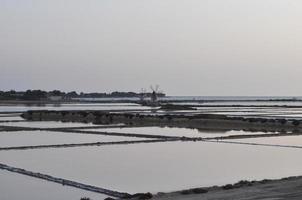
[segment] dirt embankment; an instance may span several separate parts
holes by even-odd
[[[119,123],[130,124],[134,126],[165,126],[185,128],[196,128],[202,130],[224,131],[235,130],[257,131],[268,132],[297,132],[302,130],[302,123],[298,120],[276,119],[257,118],[239,117],[228,117],[224,115],[198,114],[192,116],[180,115],[173,115],[169,114],[165,115],[137,114],[129,113],[126,112],[122,113],[112,113],[101,111],[28,111],[22,115],[26,120],[43,121],[54,121],[77,122],[91,122],[97,124],[117,124]]]
[[[275,200],[302,200],[302,177],[292,177],[278,180],[272,180],[254,181],[250,182],[246,181],[242,181],[233,185],[226,185],[221,187],[199,188],[192,189],[169,193],[159,193],[152,198],[155,200],[235,200]]]

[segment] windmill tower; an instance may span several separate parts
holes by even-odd
[[[159,89],[159,85],[154,86],[156,87],[150,86],[151,91],[152,89],[151,98],[151,102],[153,105],[157,105],[158,103],[158,97]]]

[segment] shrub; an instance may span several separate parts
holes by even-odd
[[[193,191],[192,192],[196,194],[198,194],[207,193],[208,191],[208,190],[201,188],[195,188],[191,190]]]
[[[251,123],[254,123],[259,121],[259,119],[257,118],[250,118],[247,120]]]
[[[133,198],[143,200],[150,199],[154,196],[150,193],[137,193],[132,195],[127,195],[123,198],[125,199],[129,199]]]
[[[80,111],[79,114],[83,117],[87,117],[88,116],[88,112],[82,111]]]
[[[295,126],[296,126],[300,125],[300,121],[296,120],[293,120],[292,124]]]
[[[286,124],[287,120],[285,119],[281,119],[277,121],[279,121],[279,123],[284,124]]]
[[[274,119],[269,119],[268,122],[271,123],[275,123],[277,121]]]
[[[140,196],[139,197],[140,200],[150,199],[154,196],[150,193],[147,193],[143,194]]]
[[[190,190],[184,190],[180,192],[182,193],[180,194],[184,195],[188,195],[191,194]]]
[[[261,123],[265,123],[269,120],[264,118],[262,120],[261,118]]]
[[[79,200],[91,200],[91,199],[87,197],[83,197]]]
[[[234,186],[232,184],[228,184],[222,187],[225,191],[226,190],[234,189]]]
[[[103,200],[116,200],[114,198],[108,197]]]
[[[271,182],[271,180],[267,179],[265,179],[258,182],[261,184],[265,184]]]
[[[63,117],[67,115],[69,113],[66,111],[62,111],[61,113]]]
[[[206,193],[209,191],[203,188],[195,188],[193,189],[185,190],[181,191],[182,196],[183,195],[196,194],[201,194]]]
[[[234,187],[239,188],[243,186],[250,186],[253,184],[251,182],[244,180],[240,181],[238,183],[234,184]]]

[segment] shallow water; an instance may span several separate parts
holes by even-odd
[[[293,146],[298,146],[302,148],[302,135],[300,136],[295,136],[291,135],[293,136],[285,136],[271,137],[253,138],[239,139],[225,140],[223,141],[238,142],[248,143],[265,144],[274,145]]]
[[[280,117],[294,117],[301,118],[302,114],[302,109],[300,108],[284,108],[276,107],[272,108],[262,107],[252,107],[254,108],[248,107],[221,107],[217,108],[203,107],[199,107],[197,108],[201,113],[208,114],[217,114],[233,116],[240,116],[244,117],[244,116],[248,117],[252,116],[263,117],[275,117],[273,116]]]
[[[185,136],[186,137],[207,137],[205,138],[212,137],[222,137],[234,135],[238,135],[257,134],[266,134],[263,132],[257,132],[235,131],[210,131],[194,129],[185,128],[163,127],[135,127],[133,128],[109,128],[93,129],[89,129],[89,131],[104,132],[108,132],[129,133],[140,134],[153,135],[172,136],[181,137]]]
[[[56,104],[36,105],[0,105],[0,112],[24,112],[30,110],[60,110],[58,111],[65,110],[139,110],[150,109],[150,107],[147,107],[136,104],[112,104],[114,103],[106,104],[92,104],[94,103],[86,104],[88,103],[81,104],[77,103],[75,104]]]
[[[201,105],[238,105],[255,106],[259,106],[263,105],[268,106],[302,106],[302,102],[296,101],[297,102],[293,101],[223,101],[219,102],[215,101],[217,102],[209,102],[201,103]]]
[[[23,122],[6,122],[0,123],[1,126],[11,126],[22,127],[41,128],[57,128],[64,127],[66,128],[71,127],[69,128],[76,127],[83,127],[88,126],[86,127],[95,126],[94,124],[90,123],[81,123],[65,122],[47,121],[25,121]]]
[[[302,171],[301,149],[243,145],[208,142],[168,142],[164,143],[140,144],[54,149],[41,149],[18,151],[0,151],[0,162],[6,164],[26,169],[101,187],[109,189],[133,193],[140,192],[164,192],[205,186],[220,185],[237,182],[244,179],[255,180],[301,175]],[[51,200],[49,199],[79,200],[82,195],[97,199],[102,199],[106,196],[92,193],[33,178],[6,172],[0,170],[0,188],[1,200],[24,199]],[[36,131],[21,131],[19,132],[0,132],[0,147],[73,143],[98,142],[133,140],[141,140],[141,138],[94,135],[58,132]],[[233,135],[258,134],[265,134],[261,132],[230,131],[226,132],[208,131],[194,129],[159,127],[137,127],[135,128],[117,128],[89,129],[89,131],[101,131],[155,135],[198,137],[219,137]],[[14,111],[38,109],[64,110],[123,109],[146,109],[137,105],[99,104],[73,104],[75,105],[48,106],[42,107],[12,106],[0,107],[0,111]],[[268,115],[292,115],[298,116],[302,109],[293,109],[275,108],[271,109],[255,108],[203,108],[202,112],[208,112],[244,115],[249,114]],[[262,144],[294,145],[302,146],[302,136],[287,136],[285,137],[277,137],[230,140],[241,142],[250,142]],[[93,126],[92,124],[52,122],[27,122],[0,123],[0,125],[27,127],[48,128]],[[6,118],[0,116],[0,121]],[[9,119],[16,119],[14,116]]]
[[[124,137],[99,135],[83,134],[63,132],[38,131],[37,131],[20,131],[16,132],[4,132],[0,133],[0,147],[28,146],[43,145],[65,144],[80,143],[86,143],[105,142],[124,141],[143,140],[143,138]]]
[[[101,200],[106,198],[106,195],[94,193],[74,188],[66,186],[59,185],[59,184],[46,181],[22,175],[12,173],[0,170],[0,190],[1,200],[79,200],[83,197],[89,197],[93,200]]]
[[[63,149],[47,149],[20,151],[0,152],[0,161],[6,164],[30,170],[37,171],[55,176],[60,177],[119,191],[134,192],[149,192],[171,191],[195,187],[218,185],[233,183],[243,179],[252,180],[257,180],[288,177],[302,174],[302,159],[299,159],[302,153],[301,149],[282,148],[244,145],[203,142],[168,142],[167,143],[124,145],[93,147],[87,147]]]
[[[0,122],[6,121],[19,120],[24,120],[22,117],[18,116],[14,116],[10,117],[0,117]]]
[[[4,114],[0,113],[0,118],[3,117],[10,117],[19,116],[23,113],[16,113]]]
[[[293,118],[298,119],[302,118],[302,114],[300,113],[285,113],[283,114],[269,114],[266,116],[274,117],[278,117],[289,118]]]

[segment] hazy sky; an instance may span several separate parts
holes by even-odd
[[[159,84],[168,95],[302,95],[302,0],[296,0],[35,0],[0,0],[0,90],[13,89],[22,90],[30,88],[51,90],[56,89],[67,90],[108,92],[116,90],[123,91],[139,91],[141,87],[149,88],[149,84]]]

